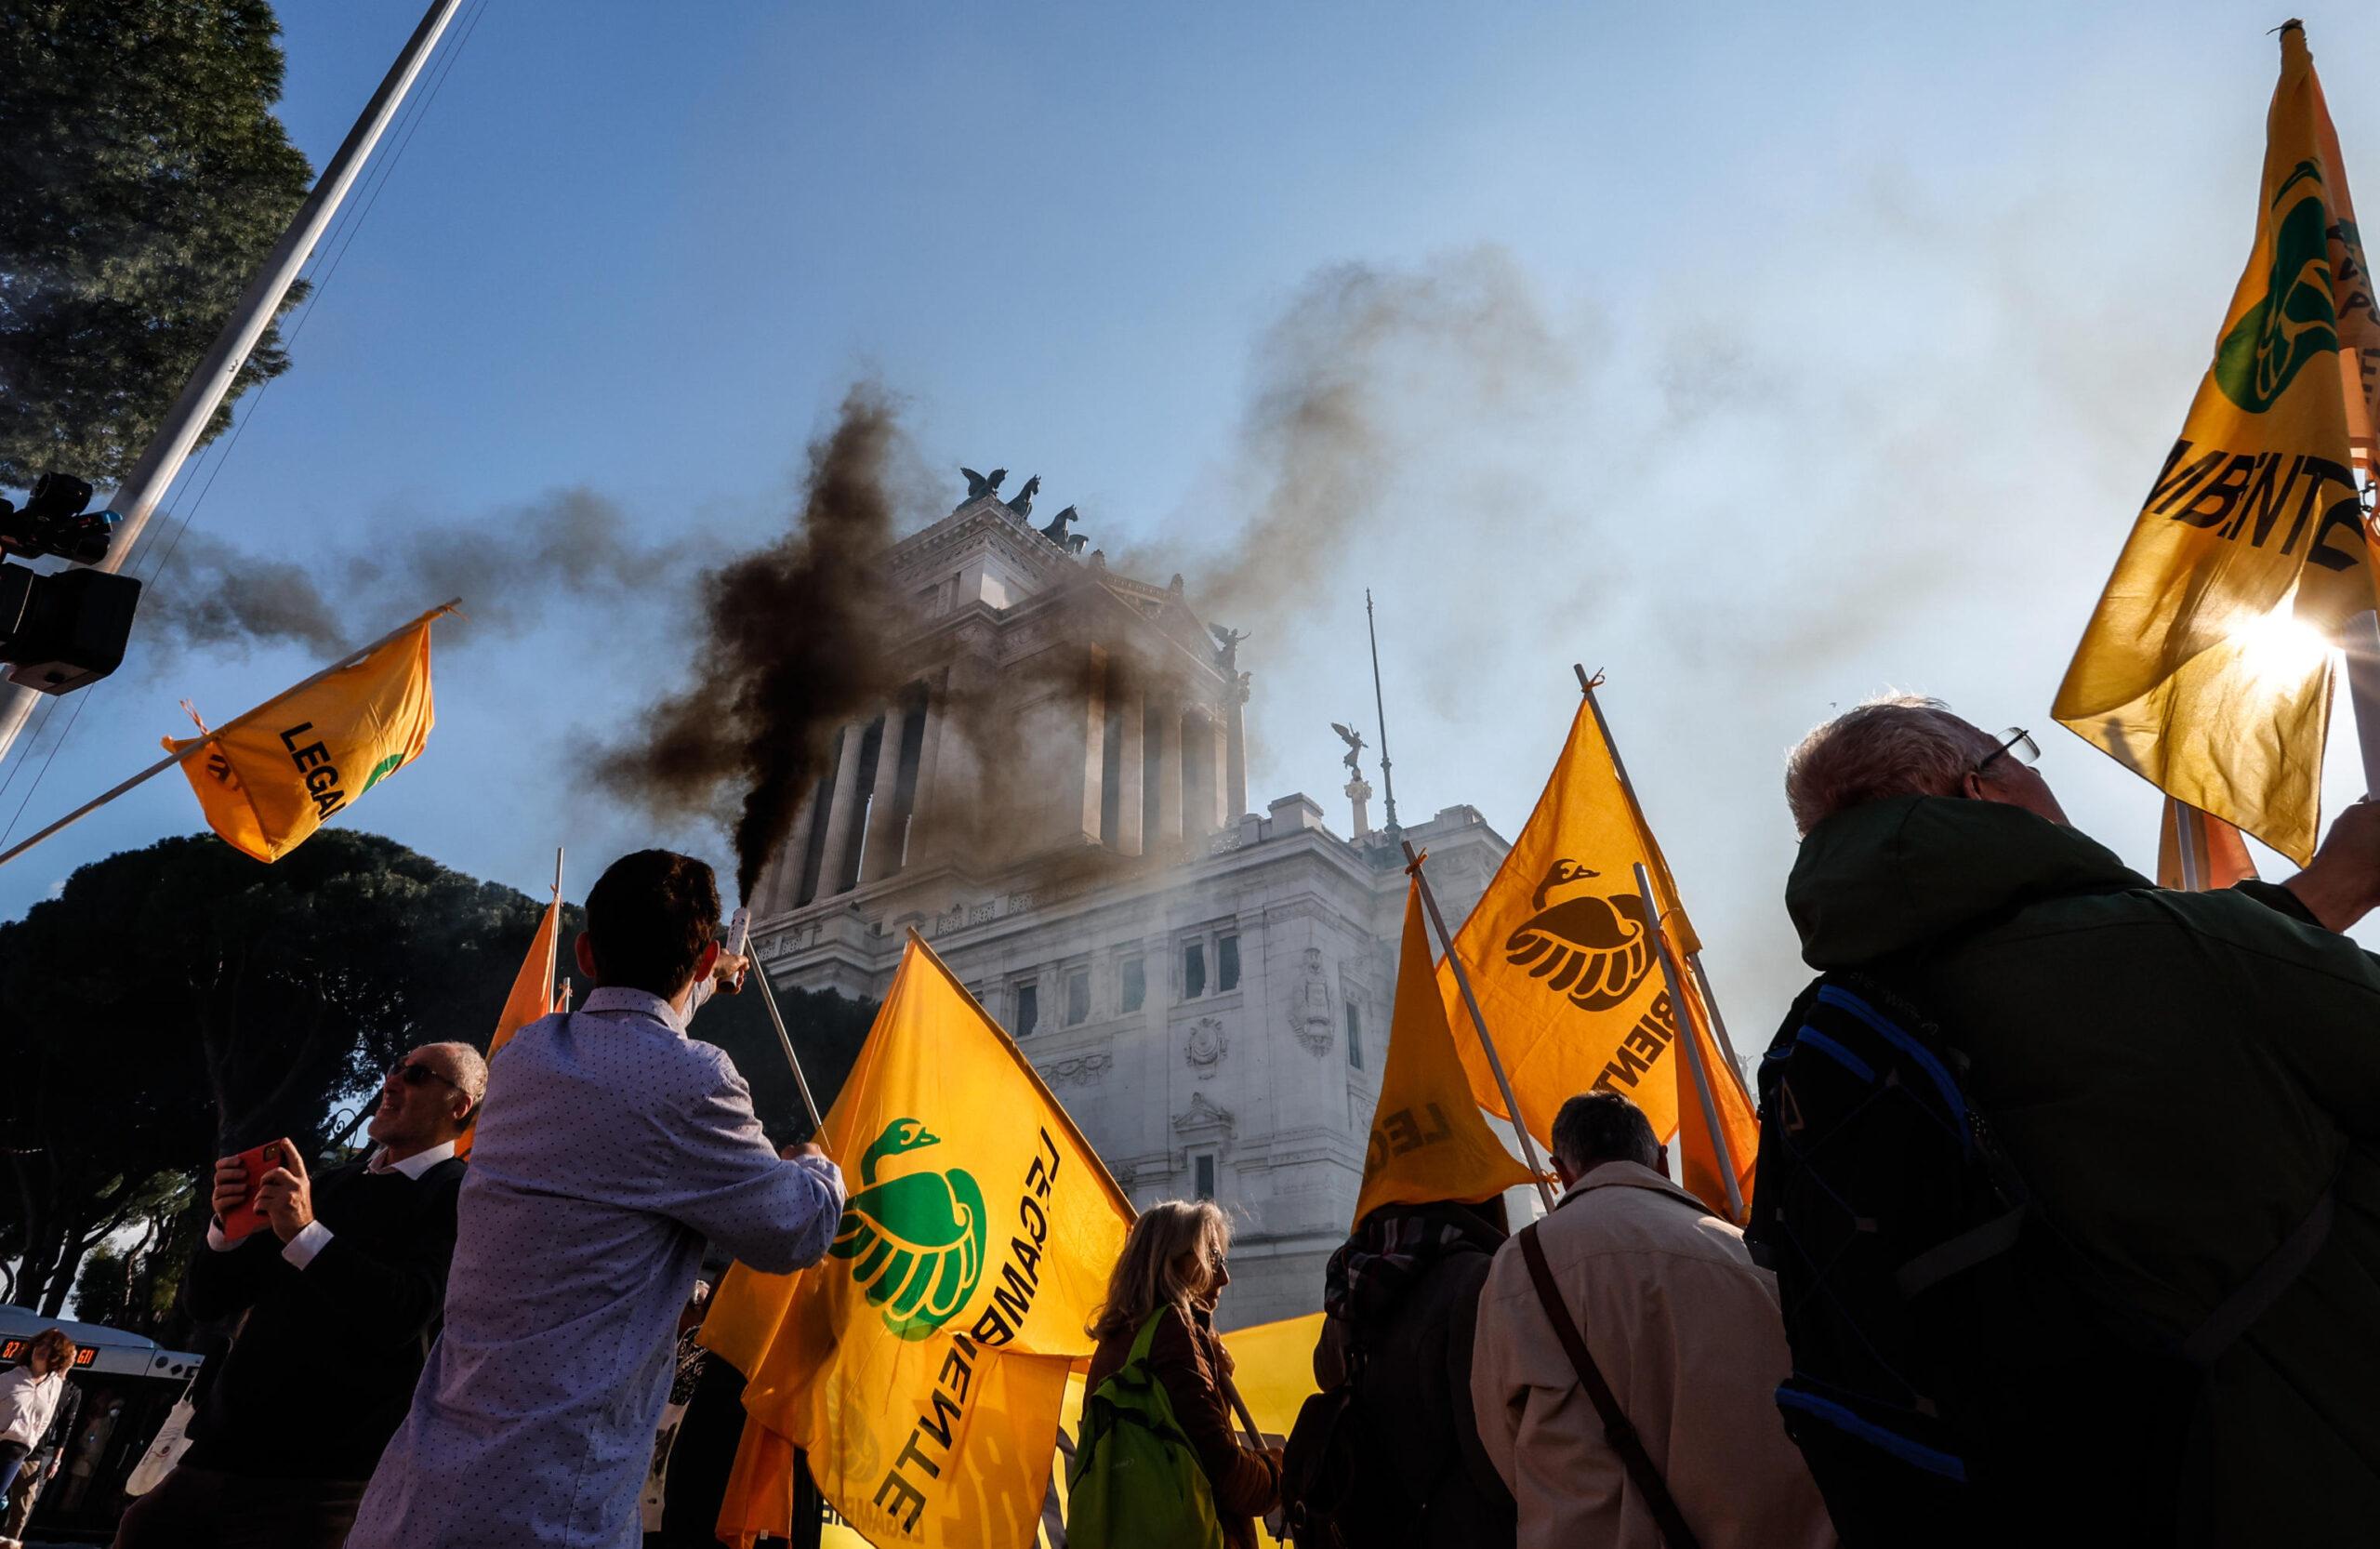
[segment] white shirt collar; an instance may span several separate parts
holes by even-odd
[[[367,1172],[375,1173],[398,1172],[412,1180],[418,1180],[425,1172],[454,1156],[456,1143],[449,1140],[391,1163],[385,1161],[387,1147],[377,1149],[365,1164]]]
[[[656,1021],[681,1037],[685,1034],[685,1024],[672,1004],[663,998],[647,991],[628,986],[607,986],[592,989],[578,1009],[582,1013],[629,1013]]]

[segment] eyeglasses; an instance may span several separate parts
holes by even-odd
[[[2000,744],[1973,767],[1973,774],[1985,774],[1994,761],[2005,755],[2020,766],[2030,767],[2040,759],[2040,749],[2029,731],[2012,726],[2004,730]]]
[[[431,1080],[437,1080],[461,1091],[459,1083],[423,1064],[408,1060],[401,1060],[391,1066],[388,1075],[409,1087],[419,1087]]]

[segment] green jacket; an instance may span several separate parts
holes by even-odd
[[[2371,1542],[2380,1526],[2380,960],[2316,924],[2284,888],[2257,882],[2202,895],[2159,890],[2090,839],[2005,804],[1911,797],[1855,807],[1820,823],[1805,840],[1788,887],[1788,907],[1813,968],[1885,967],[1937,1014],[1973,1063],[1968,1084],[2051,1222],[2085,1259],[2075,1283],[2113,1325],[2175,1343],[2200,1326],[2332,1189],[2337,1212],[2326,1243],[2297,1280],[2210,1369],[2184,1444],[2178,1520],[2188,1542],[2309,1545]]]

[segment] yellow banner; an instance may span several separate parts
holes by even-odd
[[[837,1512],[872,1543],[1011,1549],[1030,1542],[1046,1491],[1069,1372],[1093,1349],[1086,1331],[1133,1215],[1130,1204],[1028,1062],[914,933],[869,1037],[826,1124],[826,1143],[853,1189],[828,1260],[799,1275],[770,1278],[735,1265],[705,1325],[704,1343],[748,1372],[745,1446],[718,1526],[732,1544],[787,1531],[790,1496],[779,1488],[793,1445],[806,1449],[812,1475]]]
[[[434,722],[430,666],[430,624],[446,609],[440,609],[345,666],[252,709],[218,730],[191,739],[164,739],[164,747],[178,755],[212,829],[228,844],[262,862],[275,861],[307,839],[325,821],[421,753]]]
[[[559,1009],[554,986],[561,899],[557,896],[545,911],[503,1008],[486,1053],[491,1060],[521,1027]],[[456,1156],[469,1158],[476,1135],[476,1119],[456,1144]]]
[[[1646,864],[1659,909],[1682,952],[1699,950],[1659,848],[1625,788],[1589,703],[1582,698],[1567,745],[1529,820],[1455,941],[1522,1110],[1517,1119],[1542,1144],[1563,1101],[1601,1085],[1621,1092],[1640,1105],[1665,1139],[1677,1126],[1676,1082],[1668,1063],[1677,1025],[1633,875],[1634,863]],[[1512,1119],[1475,1037],[1455,1040],[1475,1100],[1493,1114]],[[1449,965],[1440,965],[1440,988],[1450,1022],[1471,1026]]]
[[[2314,850],[2337,626],[2380,601],[2353,474],[2347,377],[2359,368],[2341,357],[2342,298],[2356,303],[2349,337],[2378,339],[2334,139],[2301,28],[2283,30],[2281,75],[2271,103],[2254,244],[2185,425],[2149,492],[2058,694],[2052,712],[2060,722],[2178,800],[2237,826],[2304,864]]]
[[[1409,887],[1391,1029],[1355,1219],[1357,1224],[1380,1205],[1449,1200],[1478,1202],[1531,1181],[1525,1166],[1511,1158],[1482,1119],[1466,1078],[1438,987],[1417,879]]]

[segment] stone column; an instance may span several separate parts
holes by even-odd
[[[858,880],[864,884],[893,874],[900,867],[902,838],[895,800],[906,717],[897,699],[884,713],[865,847],[862,857],[863,872]]]
[[[1358,774],[1350,779],[1343,788],[1352,804],[1354,826],[1350,838],[1360,839],[1370,831],[1367,804],[1373,794],[1373,788]]]
[[[1183,839],[1183,796],[1182,775],[1181,710],[1170,701],[1157,707],[1160,744],[1157,760],[1159,775],[1157,834],[1144,836],[1144,848],[1161,854],[1179,850]]]
[[[826,814],[826,827],[816,897],[823,900],[842,891],[840,881],[850,847],[859,841],[858,820],[866,797],[859,788],[859,772],[867,726],[854,722],[843,727],[841,753],[830,811]]]
[[[1011,713],[1006,696],[996,705],[989,702],[990,662],[978,655],[964,653],[952,660],[934,700],[928,731],[931,774],[920,764],[920,804],[932,814],[932,841],[936,854],[956,854],[970,861],[980,859],[979,827],[984,812],[996,803],[1001,792],[986,788],[981,755],[969,733],[970,724],[981,725],[986,718]],[[953,708],[962,701],[970,708],[963,713]]]
[[[1227,822],[1234,822],[1249,813],[1245,712],[1249,689],[1236,678],[1225,685],[1226,705]]]
[[[785,842],[766,867],[757,888],[758,901],[748,901],[756,923],[762,918],[786,912],[795,906],[811,828],[817,817],[819,783],[813,783],[801,800]]]
[[[925,718],[921,739],[910,830],[909,853],[912,860],[922,859],[937,842],[940,815],[936,802],[940,767],[947,721],[946,704],[949,669],[945,668],[931,676],[922,713]]]
[[[1070,706],[1063,701],[1057,706],[1065,761],[1062,775],[1074,816],[1071,827],[1062,828],[1061,839],[1067,843],[1082,838],[1095,844],[1101,841],[1106,650],[1095,644],[1087,647],[1086,689]]]
[[[1145,695],[1138,690],[1123,694],[1120,703],[1117,810],[1118,815],[1115,849],[1125,855],[1141,855],[1144,852],[1144,720],[1145,712]]]
[[[1218,831],[1236,820],[1237,810],[1224,811],[1230,800],[1229,784],[1229,737],[1223,723],[1225,717],[1219,713],[1210,718],[1209,739],[1212,768],[1209,782],[1211,812],[1207,826],[1210,831]]]

